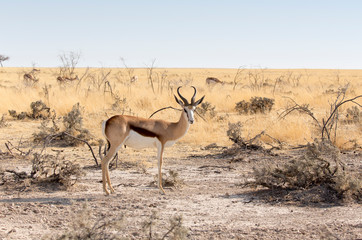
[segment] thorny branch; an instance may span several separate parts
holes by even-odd
[[[283,119],[292,112],[297,111],[305,113],[311,117],[315,122],[318,126],[321,131],[321,138],[324,139],[326,134],[328,140],[331,140],[331,133],[334,127],[334,138],[336,139],[337,126],[338,122],[338,110],[342,105],[346,103],[351,102],[361,107],[361,104],[354,101],[362,97],[362,95],[357,96],[346,100],[345,99],[346,92],[348,88],[348,84],[339,91],[337,96],[334,102],[331,106],[330,114],[328,116],[326,121],[323,117],[322,124],[314,115],[308,104],[298,105],[293,99],[289,97],[285,97],[292,101],[294,104],[293,106],[288,108],[279,115],[279,119]]]

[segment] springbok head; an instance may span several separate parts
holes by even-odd
[[[188,122],[191,124],[193,124],[194,120],[194,112],[196,108],[197,105],[201,104],[205,96],[204,96],[195,102],[195,98],[197,91],[195,87],[193,85],[192,88],[194,89],[194,93],[191,99],[191,103],[189,103],[187,99],[182,96],[179,91],[181,87],[181,86],[177,88],[177,92],[180,98],[179,100],[175,95],[174,95],[176,102],[182,107],[188,118]]]

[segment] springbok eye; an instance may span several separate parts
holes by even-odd
[[[184,109],[184,112],[187,113],[187,111],[188,110]]]

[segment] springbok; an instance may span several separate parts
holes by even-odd
[[[33,68],[29,73],[26,73],[23,75],[24,81],[28,82],[35,83],[39,81],[39,79],[37,79],[35,75],[36,75],[37,72],[41,72],[39,71],[41,70]]]
[[[103,189],[108,196],[109,192],[106,185],[107,183],[112,194],[115,191],[111,184],[109,173],[109,162],[122,146],[124,145],[135,148],[143,148],[156,147],[158,150],[157,159],[158,157],[158,186],[160,191],[165,195],[165,192],[162,186],[162,175],[161,171],[162,165],[164,148],[171,146],[177,141],[185,135],[189,128],[189,125],[194,123],[194,112],[196,108],[203,100],[205,96],[196,101],[195,98],[197,92],[195,87],[192,86],[194,93],[191,99],[191,103],[179,93],[180,87],[178,87],[177,92],[180,98],[179,99],[174,95],[176,101],[183,109],[180,118],[178,122],[169,122],[164,120],[152,119],[147,119],[138,117],[123,115],[117,115],[110,118],[102,123],[102,128],[103,134],[107,140],[109,149],[106,155],[101,161]]]
[[[62,76],[58,76],[56,80],[60,83],[69,82],[77,80],[79,81],[79,78],[77,74],[76,76],[72,78],[73,77],[68,77],[64,76],[66,77]]]
[[[133,83],[138,81],[138,76],[132,76],[131,81],[130,79],[131,83]]]
[[[206,84],[210,85],[213,84],[224,84],[224,82],[223,82],[217,78],[213,77],[208,77],[206,80]]]

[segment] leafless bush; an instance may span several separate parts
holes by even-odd
[[[99,91],[102,87],[106,90],[107,84],[110,86],[109,82],[109,78],[112,71],[113,70],[107,70],[103,68],[100,69],[96,71],[98,72],[91,74],[89,74],[88,78],[95,88],[95,89]]]
[[[2,68],[3,66],[2,62],[9,60],[9,57],[4,55],[0,55],[0,64]]]
[[[188,233],[187,229],[183,226],[183,221],[182,216],[173,216],[169,221],[169,226],[170,227],[166,228],[166,232],[162,235],[157,234],[155,228],[157,228],[158,223],[159,219],[157,212],[153,211],[151,215],[148,220],[144,221],[143,224],[142,228],[146,236],[145,236],[147,240],[159,239],[163,240],[168,238],[177,240],[188,239]]]
[[[33,102],[30,104],[31,112],[27,113],[28,112],[22,112],[18,114],[17,114],[16,110],[9,110],[9,114],[14,118],[21,120],[26,118],[35,119],[48,119],[51,117],[51,113],[50,109],[46,104],[41,101],[43,100],[38,100],[40,101]]]
[[[129,83],[130,86],[133,82],[134,76],[135,76],[134,73],[134,68],[130,68],[126,63],[125,59],[123,58],[121,58],[122,63],[125,68],[127,76]]]
[[[95,221],[92,220],[92,211],[87,204],[84,204],[82,209],[75,217],[68,231],[57,236],[46,236],[42,239],[53,240],[101,240],[106,239],[112,240],[125,239],[120,236],[120,232],[123,226],[123,216],[115,218],[100,218]]]
[[[250,70],[248,73],[248,77],[250,88],[254,91],[258,91],[263,87],[266,85],[268,79],[265,76],[265,70],[267,69],[256,69],[254,70]]]
[[[302,74],[296,75],[291,70],[284,75],[282,75],[278,77],[274,80],[273,94],[274,96],[278,84],[281,85],[280,89],[283,89],[283,86],[288,85],[293,87],[297,87],[300,85],[300,81],[303,76]],[[310,77],[308,76],[307,76],[308,78]],[[308,74],[307,72],[306,74]]]
[[[58,76],[61,79],[74,79],[76,78],[75,69],[79,62],[81,55],[80,53],[70,52],[68,53],[64,53],[60,55],[59,56],[60,59],[62,63],[58,70],[59,71]]]
[[[254,181],[250,181],[245,184],[247,186],[262,186],[271,189],[304,190],[306,191],[320,187],[328,189],[330,191],[323,191],[333,195],[318,200],[327,201],[335,199],[353,198],[359,201],[362,197],[361,185],[362,183],[360,179],[354,177],[345,170],[345,166],[339,157],[339,150],[328,141],[317,141],[314,143],[308,145],[304,155],[297,159],[291,160],[283,165],[279,164],[269,165],[254,168]]]
[[[263,131],[252,138],[248,139],[243,138],[242,135],[242,130],[243,126],[241,122],[239,121],[240,122],[232,123],[228,123],[228,126],[227,135],[232,142],[234,142],[234,145],[230,148],[224,150],[223,154],[226,155],[237,155],[240,151],[240,149],[262,150],[265,148],[261,145],[263,145],[259,140],[261,136],[267,136],[278,144],[277,146],[273,146],[271,143],[272,148],[277,148],[279,149],[281,144],[283,144],[278,140],[273,138],[267,134]]]
[[[124,114],[124,113],[128,108],[129,110],[129,106],[127,102],[127,100],[124,96],[123,98],[116,94],[114,95],[113,96],[114,101],[113,104],[111,106],[112,110],[119,112],[120,114]]]
[[[274,99],[267,98],[263,97],[252,97],[249,103],[244,100],[240,101],[241,102],[236,103],[235,110],[240,114],[253,114],[262,113],[264,114],[270,112],[274,104]]]
[[[169,75],[168,76],[168,71],[155,71],[155,67],[154,65],[156,60],[152,60],[151,64],[149,65],[147,65],[147,74],[148,84],[150,85],[153,92],[154,93],[158,92],[158,93],[162,94],[164,90],[166,90],[171,91],[172,89],[171,83],[168,79]]]
[[[44,236],[43,239],[52,240],[77,240],[81,239],[94,240],[99,240],[108,239],[110,240],[129,239],[122,236],[125,227],[124,224],[124,216],[109,218],[104,217],[93,220],[94,218],[92,211],[85,202],[82,210],[77,214],[66,232],[56,236]],[[187,239],[188,230],[183,225],[183,220],[181,216],[173,216],[169,221],[169,226],[165,226],[161,224],[157,212],[153,211],[149,218],[142,223],[141,227],[145,236],[142,236],[138,233],[133,233],[130,239],[134,239],[135,236],[141,239],[155,240],[172,239],[178,240]]]
[[[235,90],[237,86],[242,79],[242,74],[245,70],[245,68],[244,67],[240,67],[238,68],[233,80],[233,90]]]
[[[336,98],[330,105],[330,110],[326,117],[319,120],[316,118],[311,108],[306,104],[301,105],[295,102],[293,99],[289,98],[293,104],[290,108],[290,106],[284,111],[280,114],[279,118],[284,118],[290,114],[295,111],[306,114],[311,117],[321,133],[321,139],[326,139],[335,143],[337,136],[338,123],[340,118],[339,109],[341,106],[347,103],[352,103],[356,105],[362,107],[356,100],[362,97],[362,95],[357,96],[349,99],[345,99],[347,90],[349,85],[347,85],[339,89]]]

